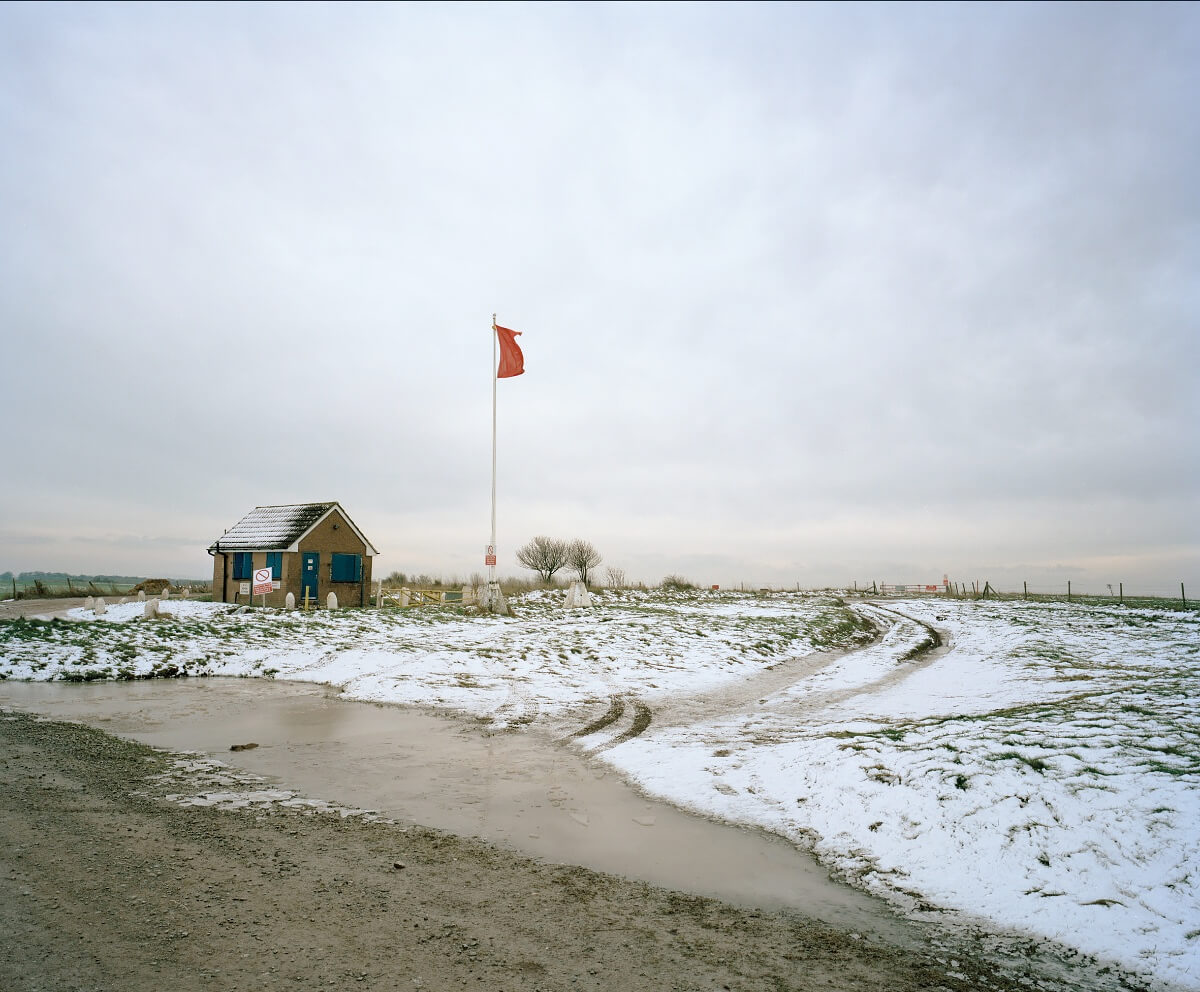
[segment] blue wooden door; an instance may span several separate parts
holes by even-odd
[[[307,598],[309,602],[316,602],[318,598],[318,582],[320,554],[315,552],[305,552],[302,556],[302,579],[301,600]]]

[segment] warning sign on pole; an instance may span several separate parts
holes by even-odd
[[[264,595],[272,591],[272,570],[268,568],[255,569],[254,576],[253,595]]]

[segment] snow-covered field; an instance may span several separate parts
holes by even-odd
[[[356,698],[424,705],[470,714],[493,727],[532,727],[593,753],[658,796],[727,819],[764,826],[812,849],[835,870],[915,912],[957,911],[1046,937],[1152,977],[1200,989],[1200,619],[1192,612],[1075,604],[917,600],[876,605],[809,596],[602,594],[591,611],[563,612],[560,593],[524,596],[513,618],[471,617],[443,611],[230,614],[227,607],[169,601],[170,618],[143,621],[141,604],[111,607],[102,620],[76,610],[77,622],[0,624],[0,677],[81,679],[179,674],[264,675],[336,684]],[[942,632],[949,646],[930,650],[927,624]]]

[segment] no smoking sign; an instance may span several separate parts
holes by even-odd
[[[254,575],[252,593],[254,595],[264,595],[272,591],[272,570],[268,568],[255,569]]]

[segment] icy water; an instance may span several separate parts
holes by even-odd
[[[59,719],[81,722],[158,747],[209,754],[234,767],[265,776],[301,794],[464,835],[479,837],[545,861],[581,865],[675,889],[763,908],[786,907],[841,926],[864,929],[893,940],[908,941],[910,929],[877,900],[834,881],[812,858],[777,837],[700,818],[639,794],[612,772],[588,763],[582,755],[531,734],[487,734],[463,722],[407,708],[344,700],[326,687],[301,683],[215,678],[114,683],[0,683],[0,703]],[[231,745],[254,742],[256,749],[230,752]]]

